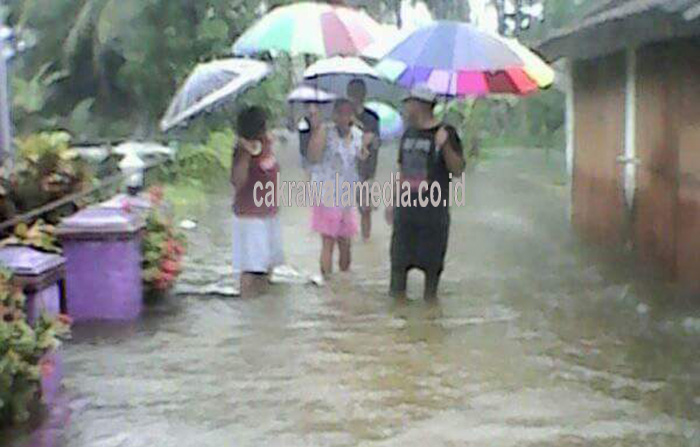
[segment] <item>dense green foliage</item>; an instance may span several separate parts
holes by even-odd
[[[229,172],[234,142],[234,134],[229,128],[224,130],[211,132],[205,142],[185,142],[181,144],[172,163],[157,167],[152,177],[161,182],[165,181],[189,184],[195,186],[217,187],[227,181]]]
[[[479,99],[450,103],[446,121],[458,127],[467,148],[509,146],[556,148],[564,148],[564,99],[562,93],[554,89],[550,89],[539,94],[524,98]]]
[[[0,221],[36,208],[69,194],[83,190],[91,185],[94,178],[90,167],[70,146],[71,136],[64,132],[41,132],[16,139],[17,161],[13,175],[4,191],[0,193]]]
[[[61,126],[69,129],[80,140],[102,137],[117,138],[133,136],[151,136],[175,89],[197,62],[228,55],[233,40],[255,20],[260,2],[245,0],[21,0],[11,1],[10,22],[34,30],[39,43],[20,59],[17,68],[18,79],[14,82],[16,115],[21,131],[30,131],[42,126]]]
[[[554,86],[547,90],[524,98],[490,99],[479,100],[480,104],[476,108],[472,117],[477,124],[472,123],[463,127],[464,133],[477,132],[480,143],[486,146],[518,146],[551,148],[563,150],[565,143],[565,125],[564,121],[565,95]],[[596,0],[583,0],[576,2],[569,0],[542,0],[543,14],[540,20],[532,20],[528,28],[516,32],[518,38],[531,46],[535,46],[554,30],[565,27],[584,15],[592,4],[596,4]]]
[[[0,247],[15,246],[23,246],[32,248],[39,251],[54,253],[62,253],[62,249],[59,245],[55,232],[55,228],[51,225],[46,224],[43,220],[39,220],[30,226],[25,223],[21,223],[16,226],[12,235],[0,241]]]
[[[197,62],[229,56],[231,44],[267,8],[292,1],[230,0],[12,0],[8,2],[9,23],[34,31],[38,44],[15,61],[13,85],[14,117],[20,134],[58,128],[68,129],[77,141],[112,140],[126,138],[149,138],[157,135],[157,122],[177,88]],[[555,90],[520,101],[487,100],[480,132],[486,140],[520,142],[524,144],[550,145],[559,143],[563,116],[563,96]],[[535,22],[518,36],[529,43],[537,42],[550,31],[565,25],[578,16],[593,1],[544,0],[544,18]],[[277,73],[261,87],[252,90],[243,101],[264,103],[279,119],[284,110],[284,95],[294,81],[288,59],[276,60]],[[468,21],[470,12],[469,1],[427,0],[426,4],[436,17]],[[363,1],[347,0],[346,4],[363,6],[380,21],[398,22],[400,0]],[[203,125],[197,123],[176,138],[186,141],[205,141],[207,132],[230,127],[229,114],[225,111]],[[185,162],[191,167],[201,163],[185,153]],[[503,2],[493,1],[498,8]]]

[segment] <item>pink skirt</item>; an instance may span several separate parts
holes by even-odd
[[[312,230],[324,236],[334,238],[351,238],[357,235],[359,228],[357,213],[354,208],[327,207],[321,206],[312,207],[311,226]]]

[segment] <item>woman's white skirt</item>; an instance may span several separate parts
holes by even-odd
[[[246,217],[234,215],[233,224],[233,268],[235,274],[245,273],[271,273],[272,269],[284,263],[284,255],[282,245],[282,235],[280,222],[278,216],[266,217]]]

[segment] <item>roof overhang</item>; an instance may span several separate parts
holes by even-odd
[[[700,1],[678,0],[637,0],[627,2],[619,6],[588,17],[578,24],[555,32],[537,46],[538,50],[550,61],[565,57],[576,59],[588,59],[606,55],[628,48],[647,44],[700,35]]]

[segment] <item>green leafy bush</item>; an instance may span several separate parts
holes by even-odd
[[[38,220],[31,227],[22,222],[16,226],[13,234],[0,242],[0,247],[13,246],[24,246],[33,248],[40,251],[52,253],[61,253],[62,250],[55,235],[55,228],[51,225],[46,224],[43,220]]]
[[[64,132],[44,132],[17,139],[18,156],[11,183],[3,196],[3,201],[7,201],[4,214],[0,216],[0,221],[12,217],[6,213],[21,213],[34,209],[70,194],[81,191],[92,184],[93,176],[88,163],[80,158],[75,150],[71,149],[70,144],[71,136]]]
[[[42,315],[33,328],[28,324],[24,311],[25,297],[21,290],[13,285],[11,275],[5,271],[0,271],[0,425],[23,422],[28,419],[31,405],[37,401],[42,374],[48,371],[50,365],[42,363],[45,355],[58,347],[61,339],[69,335],[69,319],[64,316],[53,318]]]
[[[564,119],[564,95],[553,88],[527,97],[500,97],[473,99],[450,102],[447,106],[445,119],[459,129],[467,149],[509,146],[550,148],[563,150],[565,126]],[[443,112],[444,107],[441,103],[437,109],[439,113]]]
[[[51,63],[46,63],[33,73],[30,78],[26,79],[16,76],[12,78],[13,104],[13,117],[15,122],[18,123],[20,131],[42,128],[49,126],[56,125],[58,121],[57,117],[49,117],[42,115],[50,96],[50,90],[68,74],[62,71],[51,71]]]
[[[232,150],[234,142],[234,133],[230,130],[211,132],[205,143],[183,143],[177,150],[174,162],[166,166],[156,168],[155,176],[159,181],[182,182],[209,187],[220,186],[228,180]]]
[[[274,70],[270,77],[257,86],[244,93],[237,101],[240,107],[256,105],[265,107],[269,114],[270,128],[280,123],[284,117],[287,110],[286,98],[293,85],[293,81],[291,74],[294,68],[288,59],[283,58],[274,62]]]

